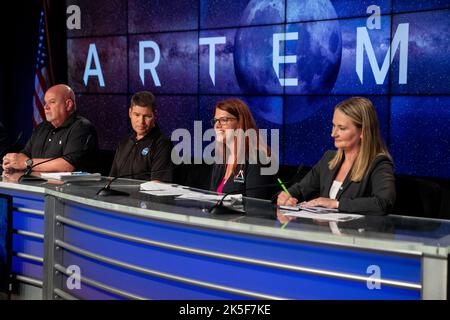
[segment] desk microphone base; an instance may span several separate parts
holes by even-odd
[[[245,212],[234,208],[222,205],[216,205],[214,206],[208,210],[209,212],[210,213],[216,215],[235,215],[240,214],[238,215],[243,215],[246,213]]]
[[[126,192],[112,189],[106,188],[104,188],[97,192],[97,196],[105,197],[108,196],[129,196],[130,194]]]

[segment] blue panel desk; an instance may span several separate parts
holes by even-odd
[[[12,226],[13,230],[12,241],[12,263],[11,278],[13,286],[21,286],[21,292],[28,292],[27,298],[42,298],[43,276],[44,240],[44,206],[45,184],[40,183],[29,184],[5,183],[0,181],[0,194],[11,196],[13,205],[12,212]]]
[[[448,283],[448,257],[450,246],[450,225],[449,221],[411,218],[402,216],[370,217],[352,221],[331,224],[327,222],[298,219],[285,223],[277,218],[276,208],[268,202],[254,199],[244,199],[245,216],[238,214],[215,216],[206,212],[212,203],[189,200],[179,200],[171,196],[157,197],[139,192],[139,181],[119,179],[113,188],[129,192],[130,197],[96,197],[96,193],[105,182],[80,182],[56,186],[45,183],[45,218],[43,295],[45,299],[368,299],[447,299]],[[2,193],[20,188],[9,183],[0,183]],[[40,251],[37,247],[25,253],[37,257],[33,250]]]

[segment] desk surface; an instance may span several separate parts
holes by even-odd
[[[320,243],[331,245],[374,250],[432,256],[446,258],[450,252],[450,221],[393,215],[380,217],[368,216],[361,219],[345,222],[339,222],[334,225],[328,222],[315,221],[308,219],[297,218],[285,224],[282,218],[277,218],[277,211],[275,206],[268,201],[248,198],[244,199],[246,215],[212,215],[206,210],[212,206],[211,202],[187,200],[178,200],[172,196],[157,197],[139,192],[139,186],[142,181],[123,179],[116,180],[112,186],[116,189],[129,192],[130,196],[97,197],[96,192],[107,182],[106,177],[98,182],[74,182],[62,184],[54,184],[46,182],[31,182],[19,183],[0,181],[0,194],[5,189],[54,195],[59,198],[98,208],[114,211],[129,215],[183,224],[193,225],[210,229],[298,241]]]

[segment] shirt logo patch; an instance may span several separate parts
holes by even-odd
[[[149,152],[149,148],[147,147],[145,147],[141,152],[142,156],[147,156]]]
[[[59,145],[63,144],[62,143],[62,140],[59,140]]]
[[[243,170],[241,170],[243,169],[239,170],[238,174],[235,176],[233,181],[236,183],[245,183],[245,180]]]

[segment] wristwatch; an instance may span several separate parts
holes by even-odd
[[[33,160],[30,158],[25,161],[27,171],[28,170],[30,170],[31,169],[33,164]]]

